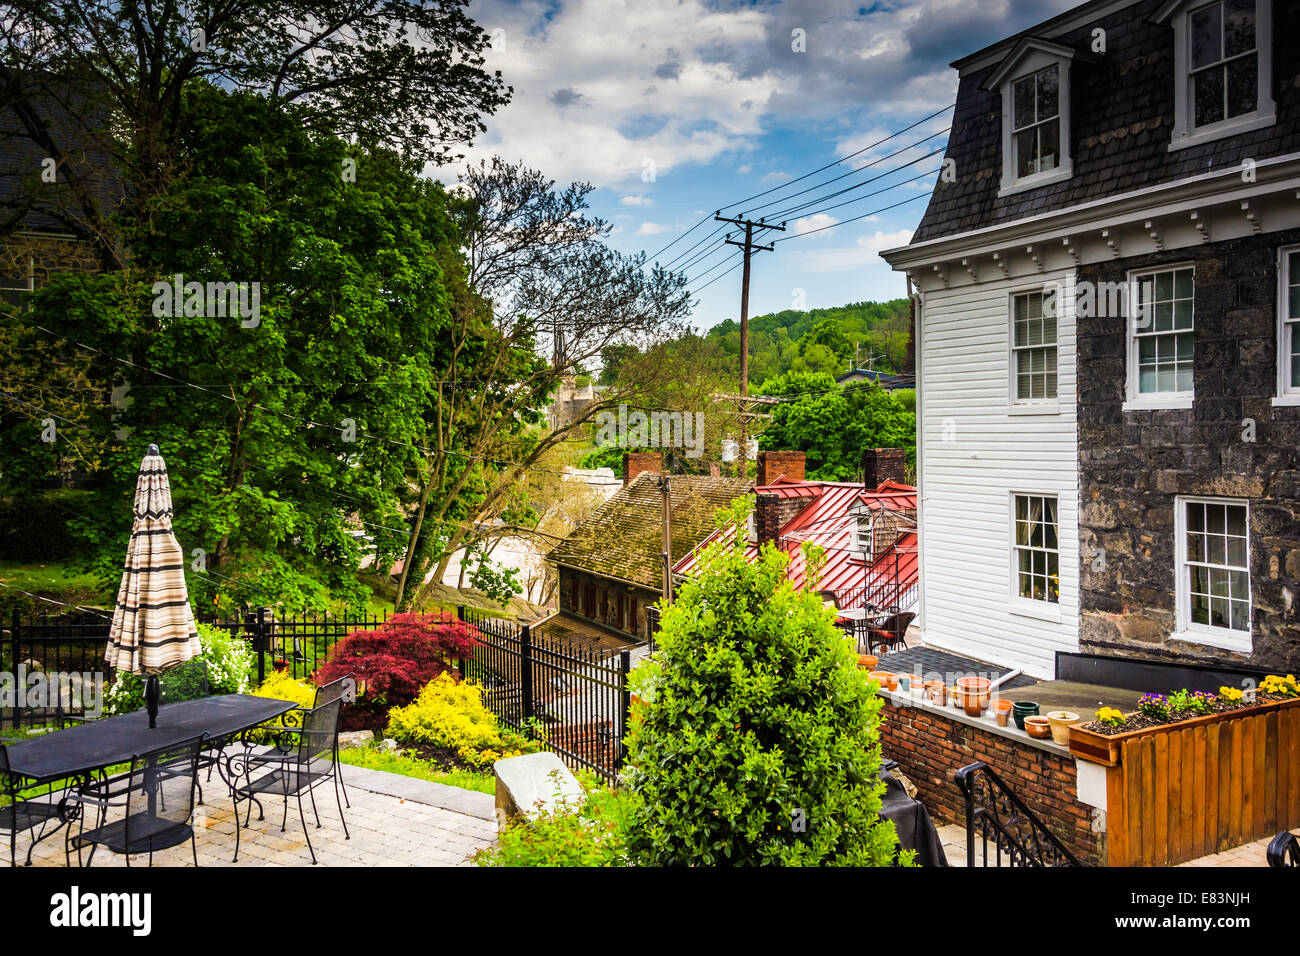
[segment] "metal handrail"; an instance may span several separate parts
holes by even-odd
[[[996,850],[996,866],[1003,867],[1002,856],[1006,854],[1008,867],[1054,867],[1082,865],[1074,855],[1015,794],[995,771],[984,762],[980,761],[957,770],[954,780],[966,799],[966,816],[967,866],[976,866],[975,839],[977,828],[982,839],[983,865],[988,866],[988,841],[993,839]]]

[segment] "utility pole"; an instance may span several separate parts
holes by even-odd
[[[671,518],[670,475],[662,473],[657,483],[662,495],[663,536],[661,557],[663,565],[663,606],[665,610],[672,602],[672,590],[671,571],[672,567],[671,544]]]
[[[727,237],[725,243],[737,246],[743,250],[743,272],[741,298],[740,391],[742,398],[742,413],[740,417],[740,440],[738,474],[743,480],[747,475],[747,432],[743,410],[744,398],[748,396],[748,308],[752,253],[756,251],[773,251],[774,244],[761,245],[754,242],[755,229],[785,231],[785,224],[776,225],[765,223],[762,219],[755,221],[739,218],[722,217],[719,210],[715,215],[715,221],[733,224],[746,230],[743,243]]]

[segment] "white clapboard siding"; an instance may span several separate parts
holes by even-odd
[[[1078,650],[1079,584],[1075,320],[1072,306],[1063,295],[1058,317],[1058,412],[1046,415],[1019,415],[1010,413],[1010,293],[1041,288],[1046,281],[1067,281],[1066,273],[1049,274],[925,292],[922,311],[921,386],[924,602],[922,637],[926,644],[1025,671],[1032,676],[1054,677],[1054,652]],[[1059,502],[1060,606],[1039,605],[1053,620],[1017,613],[1012,596],[1011,493],[1056,495]]]

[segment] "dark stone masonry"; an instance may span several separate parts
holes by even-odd
[[[1192,409],[1124,410],[1127,365],[1124,319],[1080,317],[1078,327],[1081,583],[1081,651],[1108,655],[1240,663],[1282,671],[1300,669],[1300,407],[1272,405],[1278,381],[1278,247],[1300,242],[1300,231],[1268,234],[1082,267],[1080,282],[1125,282],[1128,270],[1194,262],[1194,403]],[[1180,495],[1249,499],[1253,649],[1250,655],[1170,638],[1175,629],[1175,498]],[[1096,557],[1104,549],[1104,571]]]

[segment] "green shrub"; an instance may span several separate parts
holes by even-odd
[[[753,501],[742,500],[722,516],[728,534],[704,553],[701,574],[683,586],[674,604],[663,614],[652,690],[643,686],[628,736],[629,760],[625,778],[632,797],[627,847],[631,861],[643,865],[887,865],[895,860],[896,838],[892,824],[879,818],[882,790],[878,733],[881,704],[858,669],[852,642],[841,635],[816,592],[815,572],[807,590],[795,591],[785,579],[786,555],[766,545],[752,565],[744,557],[746,518]]]
[[[478,865],[488,867],[594,867],[627,865],[626,837],[629,801],[628,795],[621,791],[598,788],[588,774],[581,778],[584,791],[583,800],[563,803],[528,820],[521,818],[510,823],[500,835],[497,845],[482,850],[474,857]]]
[[[52,489],[41,492],[0,499],[0,560],[39,563],[63,561],[77,557],[86,545],[73,532],[77,517],[91,509],[96,499],[94,492],[74,489]]]
[[[199,622],[197,628],[202,649],[199,659],[206,663],[207,695],[249,693],[253,681],[256,659],[246,639],[234,637],[228,629]],[[145,706],[144,695],[145,677],[118,671],[105,694],[105,711],[109,714],[121,714],[139,710]],[[158,675],[163,700],[185,700],[203,696],[201,684],[203,675],[193,668],[183,667]]]

